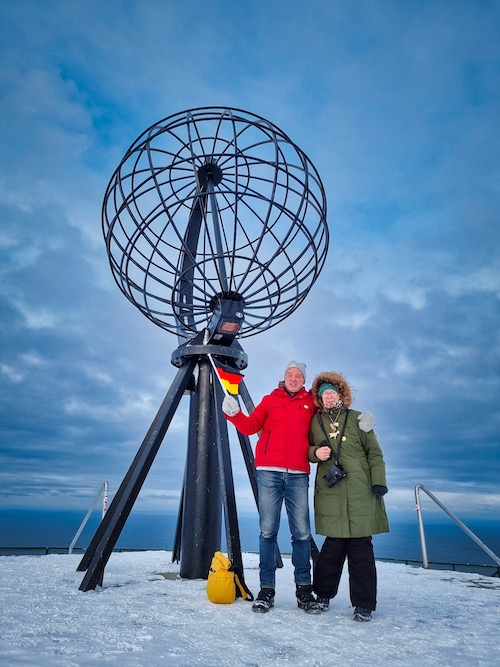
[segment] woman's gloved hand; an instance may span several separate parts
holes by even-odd
[[[375,422],[374,423],[374,418],[372,414],[368,412],[362,412],[358,417],[359,427],[361,431],[368,432],[373,430]]]
[[[380,485],[375,485],[371,488],[376,496],[377,500],[381,500],[382,498],[388,491],[387,487]]]

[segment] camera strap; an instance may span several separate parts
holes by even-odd
[[[335,459],[334,463],[339,464],[341,446],[346,428],[349,410],[350,409],[346,409],[345,414],[345,419],[338,445],[337,451],[335,451],[332,443],[327,434],[323,421],[321,412],[317,413],[318,420],[325,435],[326,441],[331,448],[333,452]]]

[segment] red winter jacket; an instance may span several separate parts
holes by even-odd
[[[243,434],[248,436],[262,430],[256,447],[255,458],[256,467],[263,466],[282,467],[309,473],[310,469],[308,457],[308,437],[311,420],[316,410],[311,392],[303,388],[292,397],[287,393],[285,389],[280,387],[265,396],[248,417],[241,410],[235,417],[225,417]]]

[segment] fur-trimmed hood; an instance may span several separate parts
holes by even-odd
[[[342,399],[344,408],[350,408],[352,404],[353,398],[350,386],[346,379],[342,374],[335,372],[330,372],[326,371],[319,374],[314,378],[311,389],[316,407],[321,410],[323,407],[322,401],[318,395],[318,391],[321,384],[325,382],[332,384],[339,389],[340,397]]]

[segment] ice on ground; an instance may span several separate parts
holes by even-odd
[[[171,562],[171,552],[161,551],[113,553],[106,567],[103,587],[84,593],[78,590],[84,573],[75,571],[82,555],[12,556],[0,557],[0,666],[81,667],[98,665],[195,667],[285,667],[322,667],[337,665],[469,667],[499,665],[498,632],[500,625],[500,580],[476,574],[429,570],[401,564],[378,562],[378,608],[369,624],[353,622],[345,572],[339,594],[325,614],[310,616],[297,608],[294,594],[293,569],[289,558],[284,557],[284,568],[278,571],[275,608],[267,614],[253,614],[250,603],[240,598],[232,605],[216,605],[207,600],[205,580],[185,580],[178,578],[179,565]],[[244,554],[245,580],[255,596],[258,591],[258,555]]]

